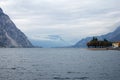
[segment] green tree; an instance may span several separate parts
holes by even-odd
[[[93,37],[93,39],[89,42],[87,44],[88,47],[95,47],[95,48],[99,47],[100,48],[112,46],[112,43],[110,42],[106,39],[105,39],[102,41],[98,40],[97,37]]]
[[[105,42],[110,42],[106,39],[104,39]]]

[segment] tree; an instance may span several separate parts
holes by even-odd
[[[94,38],[90,41],[98,41],[97,37],[92,37]]]
[[[108,42],[108,40],[106,39],[103,40],[106,42]]]
[[[105,39],[102,41],[98,40],[96,37],[92,37],[94,38],[89,42],[87,44],[88,47],[92,47],[96,48],[99,47],[100,48],[112,46],[112,43],[110,42],[106,39]]]

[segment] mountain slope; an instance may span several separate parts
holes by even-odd
[[[102,40],[105,39],[106,39],[113,42],[116,41],[120,41],[120,25],[116,30],[110,33],[103,35],[100,36],[96,36],[97,38]],[[86,43],[90,41],[92,38],[93,37],[88,37],[84,39],[83,39],[78,42],[73,46],[71,46],[76,48],[79,47],[86,47]]]
[[[4,14],[2,9],[0,7],[0,47],[9,47],[7,48],[12,47],[24,47],[25,48],[29,47],[33,47],[29,40],[27,38],[24,34],[24,33],[21,32],[15,25],[11,20],[8,15]]]
[[[120,41],[120,25],[114,32],[106,34],[104,37],[106,37],[108,40],[113,41]]]

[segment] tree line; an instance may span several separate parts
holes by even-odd
[[[92,47],[93,48],[101,48],[108,47],[112,46],[112,42],[111,42],[106,39],[102,40],[98,40],[97,37],[93,37],[93,39],[87,43],[88,48]]]

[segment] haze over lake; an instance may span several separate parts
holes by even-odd
[[[2,49],[1,47],[0,52],[0,80],[120,80],[120,53],[119,51],[103,50],[98,50],[94,51],[85,49],[75,49],[71,48],[65,49],[67,48],[63,48],[53,49],[55,48],[49,49],[51,48],[46,49],[42,49],[36,48],[37,49],[29,48],[16,48],[11,49],[7,48],[8,49]]]

